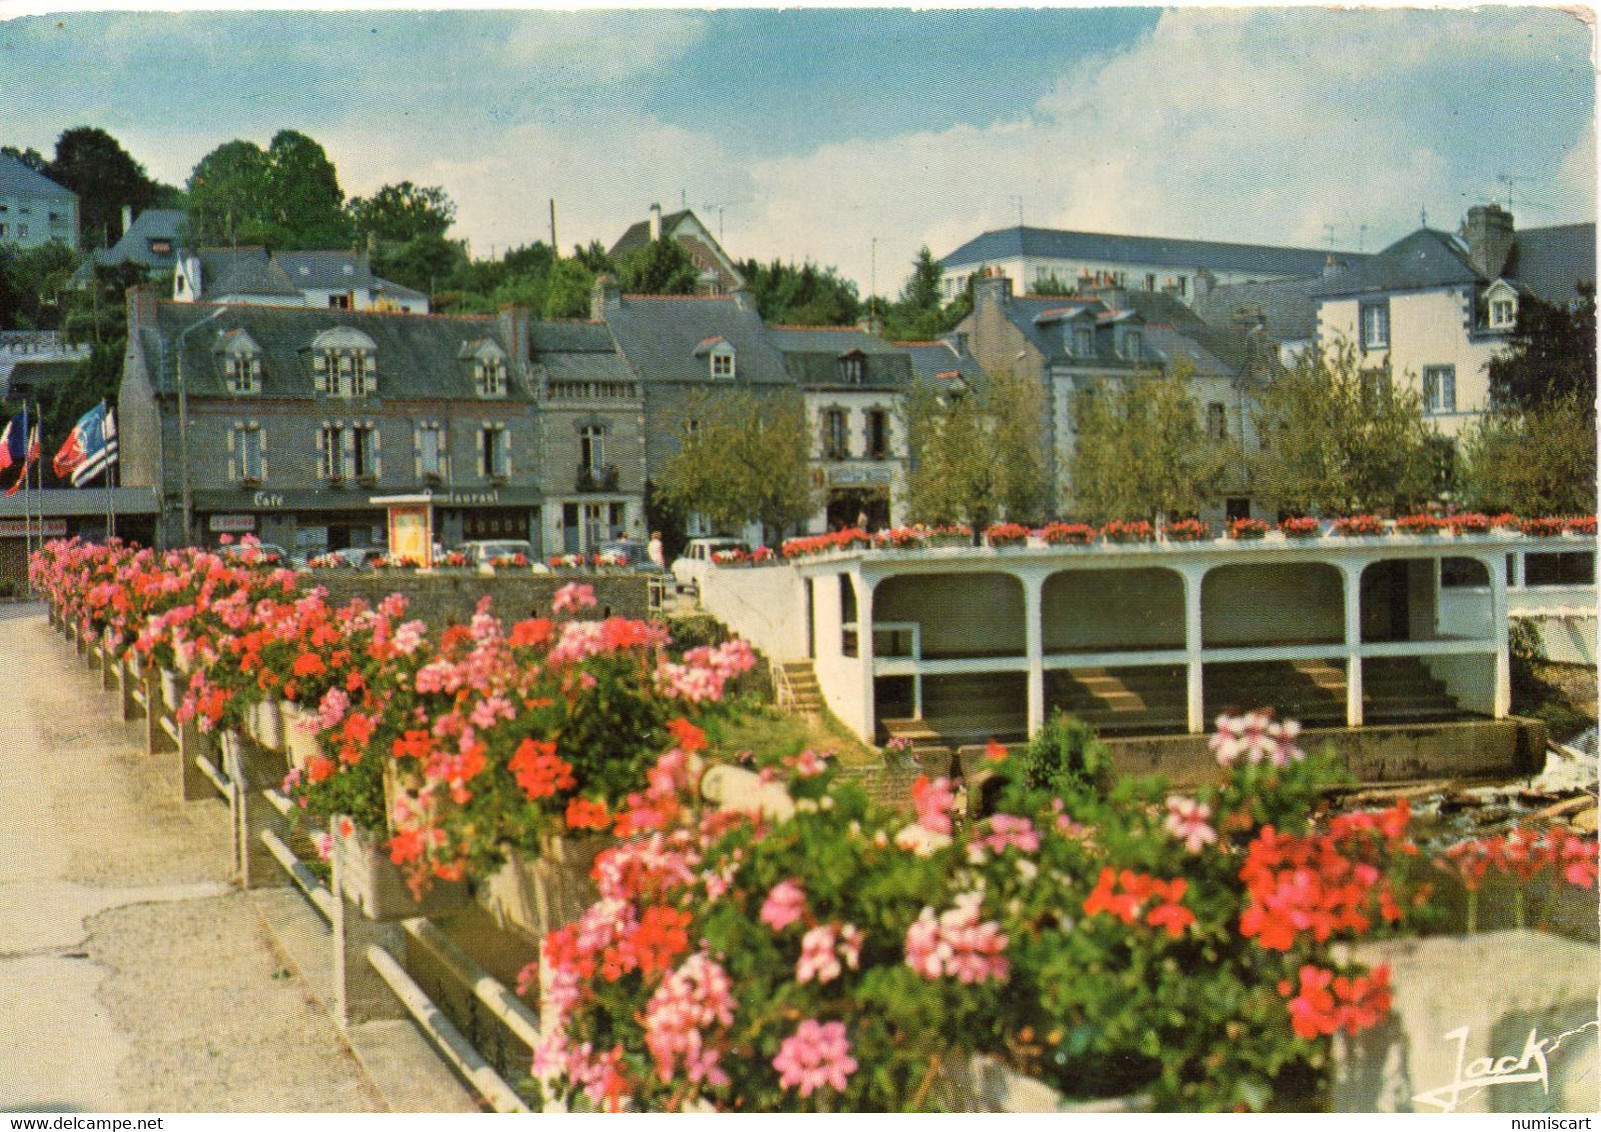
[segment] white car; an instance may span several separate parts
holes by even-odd
[[[475,567],[493,563],[496,559],[512,557],[521,553],[528,561],[529,567],[535,573],[549,572],[549,567],[535,557],[531,543],[526,540],[485,540],[465,543],[460,549],[467,555],[469,564]]]
[[[671,572],[679,585],[699,588],[701,582],[713,565],[712,558],[714,553],[731,550],[749,550],[747,543],[735,538],[715,537],[690,539],[682,555],[671,564]]]

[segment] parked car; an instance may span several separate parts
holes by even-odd
[[[272,564],[286,565],[290,563],[291,556],[285,548],[277,544],[267,543],[236,543],[220,547],[221,553],[229,557],[242,557],[246,551],[254,549],[260,553],[262,561]]]
[[[647,544],[631,539],[618,539],[603,543],[598,550],[602,556],[622,559],[623,566],[628,569],[650,573],[666,573],[649,560]]]
[[[549,567],[536,558],[531,542],[527,540],[479,540],[463,544],[459,549],[466,554],[470,566],[475,567],[492,563],[497,559],[523,555],[534,572],[549,572]]]
[[[749,547],[742,540],[726,537],[692,538],[686,546],[682,555],[671,564],[671,572],[681,586],[692,586],[698,589],[707,572],[713,567],[712,557],[714,553],[731,550],[748,551]]]

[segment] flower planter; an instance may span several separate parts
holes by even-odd
[[[257,743],[268,750],[278,752],[285,750],[284,725],[281,700],[269,698],[259,703],[252,705],[247,709],[248,730]]]
[[[955,1112],[1031,1113],[1127,1113],[1152,1111],[1152,1099],[1145,1094],[1078,1101],[1068,1099],[1044,1082],[1017,1072],[986,1055],[954,1058],[944,1067],[940,1083],[948,1110]]]
[[[295,704],[285,703],[282,709],[285,748],[292,768],[303,769],[321,750],[315,733],[321,726],[319,716],[314,712],[308,711]]]
[[[350,824],[348,834],[338,828],[348,823],[346,819],[336,819],[333,824],[333,858],[338,885],[346,898],[358,905],[365,917],[375,921],[389,921],[419,917],[435,917],[459,910],[467,901],[467,887],[464,881],[444,881],[433,879],[419,900],[412,892],[401,870],[391,862],[376,836]]]
[[[577,920],[600,895],[589,875],[597,855],[614,842],[603,836],[555,837],[547,840],[538,856],[526,856],[513,851],[506,865],[477,888],[477,900],[500,925],[516,930],[537,943],[550,931]]]
[[[168,710],[175,712],[182,702],[189,682],[173,669],[163,668],[160,671],[160,683],[164,702]]]

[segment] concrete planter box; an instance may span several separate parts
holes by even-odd
[[[282,700],[270,698],[247,708],[247,727],[252,738],[263,747],[270,751],[281,752],[285,749],[285,731]]]
[[[433,880],[419,899],[415,897],[403,874],[382,848],[379,837],[355,827],[347,837],[337,831],[341,821],[337,819],[334,824],[333,853],[336,883],[344,897],[358,906],[365,918],[376,921],[392,921],[418,917],[436,917],[456,911],[465,906],[468,896],[466,882]]]
[[[308,711],[298,705],[286,702],[282,706],[282,724],[284,744],[292,769],[303,769],[312,758],[320,754],[320,747],[315,733],[321,726],[319,716],[314,712]]]
[[[181,704],[187,689],[188,681],[173,669],[162,668],[159,673],[160,685],[164,704],[169,712],[175,712]]]
[[[537,944],[548,932],[577,920],[600,896],[590,875],[597,854],[614,843],[608,836],[548,838],[539,856],[524,856],[514,852],[502,869],[477,887],[477,900],[501,926],[518,932]]]
[[[977,1055],[957,1060],[945,1068],[941,1083],[947,1107],[952,1112],[1029,1113],[1120,1113],[1151,1112],[1151,1098],[1143,1094],[1075,1102],[1065,1098],[1048,1084],[1016,1072],[988,1056]]]

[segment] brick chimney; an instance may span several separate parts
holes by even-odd
[[[1514,220],[1512,214],[1494,203],[1469,209],[1461,234],[1468,247],[1470,259],[1474,267],[1484,275],[1492,279],[1501,275],[1514,242]]]
[[[499,309],[499,320],[506,338],[511,365],[515,372],[522,372],[531,358],[531,347],[530,308],[518,305],[507,305]]]
[[[607,312],[622,307],[622,294],[620,285],[617,279],[609,273],[603,273],[597,277],[593,286],[590,318],[597,321],[605,321]]]
[[[151,327],[155,325],[160,296],[153,286],[130,286],[126,291],[127,317],[130,330],[141,327]]]
[[[974,292],[975,308],[989,303],[1000,305],[1008,304],[1013,294],[1011,278],[1003,274],[985,274],[974,283]]]
[[[662,206],[658,203],[650,206],[650,238],[653,242],[662,239]]]

